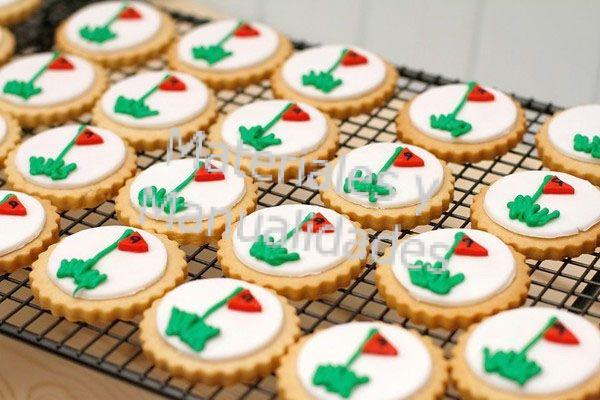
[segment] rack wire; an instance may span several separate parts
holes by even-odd
[[[276,381],[272,375],[249,384],[240,384],[229,387],[212,387],[176,379],[151,364],[142,354],[138,337],[138,321],[119,321],[99,326],[71,322],[55,317],[41,308],[32,295],[28,281],[29,267],[10,274],[0,275],[0,333],[4,334],[75,362],[173,399],[276,399]],[[526,109],[527,132],[522,142],[504,156],[474,164],[449,164],[456,179],[454,200],[443,216],[427,225],[400,232],[398,238],[434,229],[469,227],[469,208],[474,194],[500,177],[522,170],[537,170],[543,168],[534,147],[534,135],[544,121],[559,108],[533,99],[515,96]],[[400,317],[378,297],[373,278],[374,264],[370,261],[362,274],[347,287],[316,301],[294,302],[304,333],[353,320],[379,320],[418,330],[422,334],[430,337],[448,354],[460,333],[439,329],[431,330]],[[597,325],[600,321],[600,254],[597,248],[594,253],[557,261],[527,261],[532,281],[526,305],[562,308],[584,316]],[[398,67],[400,78],[393,98],[385,105],[367,114],[340,121],[341,133],[339,154],[372,142],[396,142],[394,118],[402,104],[429,87],[456,81],[404,67]],[[60,21],[88,1],[73,0],[68,2],[48,1],[31,20],[15,29],[20,55],[51,49],[54,28]],[[320,204],[318,192],[298,182],[286,183],[260,183],[259,208],[291,203]],[[61,236],[66,236],[87,228],[117,224],[112,200],[92,209],[72,210],[61,213]],[[190,280],[223,276],[216,258],[216,245],[210,244],[199,247],[185,246]],[[272,97],[268,81],[235,91],[225,90],[218,92],[220,112],[227,113],[244,104]],[[165,159],[166,151],[138,152],[138,166],[141,170]],[[180,34],[206,21],[180,14],[174,14]],[[371,242],[377,240],[379,255],[390,245],[390,232],[369,231]],[[111,78],[113,82],[133,74],[138,70],[130,68],[112,72]],[[147,63],[141,70],[161,70],[166,64],[158,59]],[[450,399],[459,399],[451,387],[445,396]],[[0,171],[0,188],[5,186],[4,174]],[[297,49],[308,47],[306,43],[294,42]],[[79,122],[89,122],[90,116],[85,114]],[[40,127],[24,134],[29,135],[46,128]]]

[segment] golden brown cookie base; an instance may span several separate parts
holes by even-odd
[[[207,129],[217,117],[218,113],[217,108],[217,101],[211,90],[208,91],[209,99],[206,109],[200,114],[192,119],[169,128],[152,129],[136,128],[123,125],[115,121],[105,114],[99,101],[93,109],[93,120],[95,124],[111,131],[117,134],[131,145],[138,151],[148,151],[162,149],[166,150],[171,132],[173,128],[178,129],[182,140],[187,141],[191,138],[196,131],[203,131]]]
[[[6,122],[7,127],[6,134],[4,138],[0,143],[0,167],[4,167],[4,162],[7,156],[12,149],[20,142],[21,138],[21,129],[17,121],[7,113],[0,112],[0,118]]]
[[[60,217],[55,208],[49,201],[42,199],[38,199],[44,208],[46,216],[45,223],[38,237],[21,248],[0,256],[0,273],[4,273],[11,272],[19,268],[31,265],[32,262],[36,260],[39,254],[46,250],[49,246],[57,241],[59,237],[59,225]]]
[[[5,171],[7,180],[9,186],[17,190],[43,198],[50,200],[59,210],[64,210],[86,208],[94,207],[107,200],[113,198],[124,184],[127,179],[134,175],[136,168],[136,156],[134,150],[130,147],[126,145],[126,157],[121,168],[103,180],[92,185],[73,189],[52,189],[38,186],[26,180],[17,169],[16,164],[16,156],[18,148],[10,153],[6,161]]]
[[[168,291],[185,281],[187,274],[187,265],[184,252],[178,248],[178,244],[161,235],[155,235],[164,244],[167,252],[167,265],[163,276],[150,286],[132,295],[114,299],[94,300],[75,298],[61,290],[53,281],[48,274],[47,267],[50,255],[58,244],[53,245],[34,262],[29,277],[32,292],[42,308],[49,309],[54,316],[63,317],[70,321],[82,321],[92,324],[103,324],[117,319],[130,320],[151,306],[152,302],[161,297]]]
[[[96,101],[104,91],[107,86],[108,79],[106,71],[97,65],[92,64],[96,78],[91,88],[83,95],[72,100],[52,106],[29,107],[12,103],[5,100],[0,100],[0,110],[9,113],[18,120],[22,127],[29,128],[33,128],[42,125],[54,125],[69,121],[90,110]]]
[[[506,289],[492,297],[480,303],[464,306],[443,306],[427,303],[414,298],[404,286],[397,279],[390,264],[378,265],[375,274],[375,279],[379,294],[390,308],[395,309],[399,315],[409,318],[413,323],[425,325],[429,328],[442,328],[451,331],[459,328],[463,329],[487,316],[495,314],[506,309],[518,307],[525,302],[530,284],[530,278],[528,274],[528,269],[524,256],[511,249],[516,265],[516,273],[514,279]],[[384,259],[389,260],[392,256],[392,247],[385,251]]]
[[[201,382],[208,385],[229,385],[242,382],[249,382],[269,374],[279,365],[280,358],[285,354],[286,350],[300,335],[299,320],[293,307],[289,305],[285,299],[278,296],[282,304],[284,316],[284,322],[281,332],[268,346],[253,354],[231,360],[219,361],[204,361],[179,351],[166,342],[157,330],[156,314],[160,300],[156,301],[145,313],[140,325],[140,341],[145,355],[151,362],[175,376],[183,378],[193,382]]]
[[[362,226],[379,231],[384,230],[393,230],[396,225],[400,225],[400,229],[411,229],[419,225],[423,225],[441,216],[444,211],[448,209],[453,197],[454,187],[454,178],[448,166],[442,161],[441,162],[444,169],[444,182],[439,190],[427,203],[418,216],[417,209],[422,205],[418,204],[401,208],[392,208],[380,209],[368,208],[358,204],[353,203],[340,196],[333,188],[334,182],[323,182],[323,179],[319,179],[321,199],[326,206],[340,213],[347,215],[351,220],[359,222]],[[329,171],[333,171],[336,161],[333,161]]]
[[[600,164],[595,164],[574,159],[562,153],[556,149],[549,139],[548,134],[548,126],[557,114],[548,119],[542,126],[539,131],[535,136],[537,150],[544,166],[555,171],[562,171],[589,181],[595,185],[600,187]]]
[[[237,257],[234,252],[232,235],[225,236],[219,241],[217,256],[222,269],[225,276],[252,282],[271,289],[292,300],[317,299],[326,294],[334,292],[339,288],[347,286],[351,281],[359,275],[365,264],[368,253],[368,237],[365,232],[360,229],[360,225],[353,223],[357,231],[358,243],[351,255],[343,262],[327,270],[314,275],[299,277],[292,277],[269,275],[255,270],[245,265]],[[235,232],[237,223],[232,226],[231,233]]]
[[[14,53],[16,43],[13,34],[6,28],[0,26],[0,64],[4,64]]]
[[[290,348],[288,352],[281,360],[281,365],[276,373],[277,378],[278,394],[282,400],[309,400],[314,398],[305,390],[298,376],[297,371],[297,362],[300,351],[306,342],[310,339],[310,335],[302,338]],[[411,400],[430,400],[441,399],[445,392],[448,381],[448,363],[444,358],[442,350],[433,343],[430,338],[421,336],[414,332],[412,333],[420,338],[431,354],[432,360],[432,373],[429,380],[424,387],[410,397]]]
[[[405,103],[396,120],[397,132],[400,141],[405,143],[412,144],[422,147],[444,160],[456,163],[474,163],[482,160],[491,159],[506,153],[520,142],[526,131],[526,119],[524,111],[520,104],[516,101],[514,101],[517,111],[517,120],[514,127],[510,132],[503,136],[487,142],[481,143],[464,143],[450,142],[438,140],[427,135],[416,128],[410,120],[409,111],[412,101]]]
[[[282,75],[281,68],[277,69],[271,77],[271,87],[276,98],[289,99],[307,103],[315,107],[328,114],[332,117],[342,119],[363,113],[367,113],[375,108],[384,104],[394,93],[399,74],[393,65],[386,63],[386,75],[381,85],[373,91],[367,94],[354,99],[332,101],[320,100],[316,100],[302,95],[295,91],[284,82]]]
[[[215,90],[228,89],[234,89],[256,83],[270,76],[273,71],[283,63],[292,52],[293,48],[291,42],[283,35],[279,33],[279,47],[275,53],[266,60],[260,64],[231,71],[223,71],[207,69],[200,69],[180,59],[177,55],[177,51],[178,41],[172,44],[168,52],[168,61],[171,68],[188,73],[203,81]]]
[[[157,34],[149,40],[135,47],[106,53],[96,52],[84,49],[69,41],[65,32],[68,21],[65,21],[57,28],[55,38],[56,46],[64,51],[78,55],[112,69],[117,69],[123,67],[140,64],[150,59],[160,56],[167,45],[171,42],[175,35],[175,24],[171,18],[166,14],[157,10],[161,15],[161,27]]]
[[[558,394],[530,395],[502,390],[491,386],[475,375],[469,367],[464,356],[467,340],[474,330],[479,325],[472,325],[467,332],[461,335],[456,345],[452,350],[452,357],[450,361],[451,375],[451,380],[454,386],[464,399],[493,400],[589,400],[599,399],[600,394],[600,374],[597,374],[581,385],[567,391],[563,391]]]
[[[484,187],[480,193],[474,196],[470,211],[471,211],[470,220],[473,228],[484,230],[500,238],[502,241],[511,246],[528,258],[540,260],[549,259],[561,259],[565,257],[575,257],[584,253],[593,252],[600,243],[600,223],[598,223],[586,231],[570,236],[555,238],[538,238],[526,236],[510,231],[492,221],[485,211],[483,201],[488,188]]]
[[[0,25],[9,25],[16,24],[23,21],[39,8],[42,0],[23,0],[0,8]]]
[[[228,162],[233,165],[239,164],[239,168],[255,179],[262,177],[270,177],[272,182],[278,182],[280,177],[285,181],[298,178],[299,171],[303,169],[304,176],[322,166],[314,161],[321,160],[325,161],[333,159],[339,147],[339,129],[332,119],[323,114],[327,121],[328,130],[324,139],[316,149],[304,155],[300,156],[286,158],[284,167],[282,169],[282,158],[275,159],[273,163],[269,162],[266,166],[266,157],[257,157],[261,153],[267,153],[268,149],[263,152],[255,153],[254,162],[252,157],[238,157],[234,152],[235,150],[228,149]],[[225,146],[221,135],[221,129],[224,118],[222,117],[210,128],[208,137],[211,146],[218,143]],[[223,155],[224,151],[223,147],[213,148],[212,151],[214,155]]]
[[[246,191],[242,198],[230,209],[231,221],[224,214],[214,218],[210,235],[208,231],[208,220],[204,220],[199,227],[197,222],[190,222],[182,223],[184,229],[182,230],[177,222],[173,221],[172,227],[169,226],[169,222],[151,219],[150,217],[144,216],[145,220],[142,224],[140,217],[140,211],[131,205],[130,196],[131,186],[136,177],[130,179],[120,191],[115,201],[115,211],[120,222],[128,226],[133,226],[163,234],[183,245],[186,244],[193,244],[198,246],[209,242],[218,240],[227,227],[227,225],[237,221],[241,215],[247,215],[253,211],[256,207],[258,196],[258,186],[249,178],[245,176]]]

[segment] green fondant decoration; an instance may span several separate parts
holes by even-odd
[[[447,295],[456,286],[465,280],[464,273],[452,274],[448,270],[443,268],[443,264],[440,260],[432,264],[418,259],[413,265],[420,268],[409,267],[409,276],[411,283],[416,286],[421,287],[439,295]],[[444,256],[445,261],[449,261],[463,237],[464,232],[456,232],[454,241],[451,247]]]
[[[336,78],[332,75],[341,63],[348,50],[347,48],[344,48],[339,56],[330,68],[325,71],[314,72],[316,71],[310,69],[309,73],[302,76],[302,85],[307,86],[312,86],[324,93],[329,93],[339,86],[343,83],[342,79]]]
[[[359,192],[362,193],[368,193],[368,198],[371,203],[376,203],[378,198],[382,196],[387,196],[391,194],[390,188],[384,185],[380,185],[378,182],[380,174],[386,171],[390,168],[394,161],[403,150],[403,146],[398,146],[390,158],[386,162],[378,173],[371,173],[370,180],[367,176],[368,174],[362,170],[356,170],[354,176],[351,178],[346,178],[344,182],[343,189],[345,193]]]
[[[371,379],[367,376],[361,376],[351,370],[351,367],[360,356],[366,343],[378,332],[374,327],[368,331],[366,336],[344,365],[327,364],[319,365],[313,375],[312,383],[317,386],[323,386],[328,392],[337,394],[344,398],[349,398],[356,387],[368,383]]]
[[[99,252],[92,258],[85,260],[74,258],[69,260],[65,259],[61,260],[60,266],[56,274],[57,278],[61,279],[66,278],[72,278],[76,285],[73,296],[82,289],[94,289],[106,280],[107,276],[93,267],[104,257],[116,249],[120,241],[126,238],[134,232],[132,229],[126,229],[122,235],[114,242]]]
[[[47,70],[52,62],[60,56],[61,52],[59,51],[55,51],[50,60],[39,69],[28,81],[10,80],[6,82],[3,88],[3,93],[10,94],[20,97],[26,100],[42,92],[42,88],[34,85],[35,83]]]
[[[215,44],[206,46],[197,46],[192,48],[192,54],[193,58],[205,60],[209,65],[213,65],[230,56],[234,53],[227,50],[223,47],[227,41],[231,38],[240,26],[245,22],[239,20],[238,24]]]
[[[294,103],[288,103],[284,108],[267,123],[264,127],[259,125],[253,126],[249,128],[242,126],[239,127],[239,131],[241,136],[242,142],[252,147],[257,151],[261,151],[270,146],[277,145],[282,143],[281,139],[277,138],[273,132],[265,136],[266,133],[281,119],[284,114]]]
[[[77,163],[65,163],[64,158],[69,151],[74,145],[80,133],[85,129],[86,125],[81,125],[74,136],[62,150],[56,158],[57,159],[49,158],[47,159],[40,156],[31,156],[29,159],[29,172],[32,176],[43,175],[50,177],[53,180],[65,180],[77,167]]]
[[[527,352],[542,339],[547,330],[550,329],[557,320],[553,315],[541,330],[519,351],[499,351],[493,352],[487,347],[483,348],[484,360],[484,368],[487,373],[496,373],[503,377],[513,381],[522,386],[526,384],[529,380],[542,372],[542,367],[536,362],[527,358]]]
[[[84,39],[88,41],[93,42],[100,44],[113,39],[117,37],[117,34],[111,30],[111,26],[119,17],[123,11],[128,5],[128,2],[123,2],[115,14],[107,21],[103,25],[99,26],[92,27],[88,25],[83,26],[79,31],[80,36]]]
[[[596,135],[591,139],[584,135],[580,134],[576,134],[573,139],[573,146],[574,150],[587,153],[591,155],[594,158],[600,159],[600,136]]]
[[[533,196],[525,195],[517,195],[513,201],[507,203],[510,219],[516,219],[524,223],[530,227],[539,227],[544,225],[560,216],[560,212],[557,210],[550,212],[548,208],[543,208],[538,204],[536,202],[542,194],[545,186],[552,178],[552,175],[547,175]]]
[[[197,352],[201,352],[205,347],[208,341],[220,335],[221,330],[206,323],[207,318],[226,304],[232,298],[242,291],[243,287],[238,287],[227,296],[213,305],[203,314],[199,315],[181,310],[177,307],[173,307],[166,331],[166,336],[177,336],[192,349]]]
[[[160,81],[139,98],[137,99],[128,98],[121,95],[118,97],[114,107],[114,112],[116,113],[129,115],[137,119],[142,119],[148,117],[154,116],[159,114],[159,111],[151,109],[145,102],[154,92],[156,92],[161,84],[168,79],[171,78],[171,74],[166,74]]]
[[[450,114],[430,115],[430,125],[432,128],[446,131],[450,133],[452,137],[459,137],[471,131],[472,125],[468,122],[456,118],[458,114],[464,106],[470,93],[476,85],[475,81],[470,81],[467,86],[468,86],[461,100],[452,112]]]
[[[296,261],[300,259],[300,255],[296,252],[289,253],[287,249],[282,244],[282,240],[276,242],[272,237],[268,237],[265,241],[264,235],[259,235],[258,240],[252,244],[249,252],[251,256],[265,262],[273,267],[278,266],[291,261]],[[304,218],[300,224],[289,231],[286,235],[286,240],[288,240],[308,221],[315,215],[311,212]]]

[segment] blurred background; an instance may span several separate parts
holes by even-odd
[[[463,80],[473,79],[509,91],[564,106],[600,101],[600,1],[596,0],[397,0],[184,0],[222,16],[235,16],[267,23],[294,38],[319,43],[347,43],[365,47],[377,52],[393,62]]]

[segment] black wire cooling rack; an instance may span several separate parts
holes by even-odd
[[[0,332],[9,336],[122,380],[174,399],[269,399],[276,398],[276,382],[272,375],[248,385],[237,385],[224,388],[194,384],[173,378],[150,363],[143,355],[139,345],[137,320],[129,322],[118,321],[102,326],[72,323],[41,309],[31,293],[28,281],[29,267],[10,274],[0,275]],[[454,199],[448,211],[428,225],[401,232],[398,238],[433,229],[469,227],[469,208],[474,194],[500,177],[522,170],[534,170],[543,168],[534,147],[534,135],[542,123],[559,108],[532,99],[515,96],[526,109],[527,132],[522,142],[504,156],[491,160],[467,165],[449,164],[456,178]],[[448,353],[460,332],[449,332],[441,329],[429,330],[397,315],[378,297],[373,278],[374,265],[370,262],[361,276],[347,287],[316,301],[294,302],[305,334],[317,329],[354,320],[380,320],[416,329],[422,334],[430,337]],[[526,305],[563,308],[586,317],[596,324],[600,323],[600,254],[597,248],[594,253],[560,261],[528,261],[532,282]],[[404,102],[431,86],[455,81],[399,66],[400,77],[394,97],[384,106],[364,115],[341,121],[340,154],[372,142],[388,142],[396,140],[394,117]],[[19,53],[24,54],[51,49],[55,25],[88,1],[46,1],[41,11],[25,24],[15,28]],[[317,192],[297,182],[285,183],[260,183],[259,207],[265,207],[289,203],[321,204]],[[66,236],[83,229],[118,223],[114,211],[114,202],[108,201],[93,209],[72,210],[61,213],[61,235]],[[199,247],[185,246],[189,270],[189,280],[223,276],[216,258],[215,244]],[[226,113],[253,100],[273,98],[269,85],[267,81],[236,91],[219,91],[218,96],[221,113]],[[165,158],[165,151],[139,153],[138,165],[141,170]],[[174,13],[180,34],[205,21]],[[389,233],[369,231],[371,241],[379,239],[379,254],[390,244]],[[112,80],[117,81],[136,72],[135,68],[112,72]],[[157,70],[164,68],[164,61],[156,59],[147,63],[142,69]],[[450,387],[446,397],[457,400],[455,392]],[[0,188],[5,185],[4,175],[0,171]],[[295,42],[296,48],[305,48],[307,43]],[[79,122],[89,122],[88,114]]]

